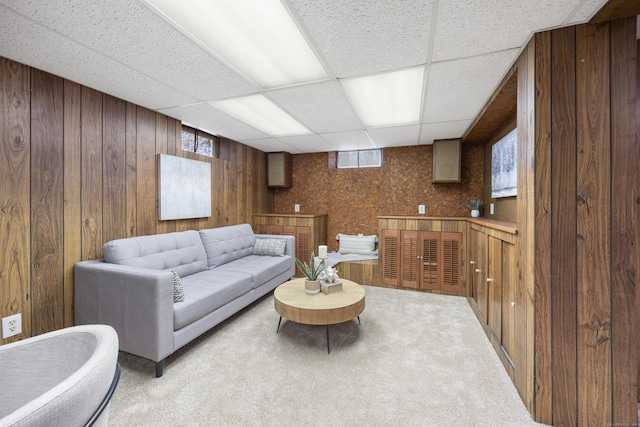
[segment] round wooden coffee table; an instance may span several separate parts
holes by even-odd
[[[342,291],[331,294],[320,293],[313,295],[306,294],[304,290],[304,278],[299,278],[283,283],[274,290],[274,304],[276,312],[280,315],[277,332],[279,332],[282,316],[297,323],[313,325],[326,325],[327,335],[327,349],[330,354],[329,325],[340,323],[356,318],[360,324],[359,315],[365,310],[365,292],[363,287],[356,283],[349,280],[341,279],[342,285]]]

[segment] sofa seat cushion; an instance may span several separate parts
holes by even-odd
[[[237,272],[208,270],[182,278],[182,283],[185,297],[183,302],[174,303],[174,331],[197,320],[250,291],[252,283],[252,275]]]
[[[209,268],[213,268],[249,255],[251,255],[256,238],[250,225],[248,224],[238,224],[240,225],[226,226],[217,228],[201,230],[199,232],[206,254]]]
[[[250,255],[243,258],[222,265],[214,269],[214,271],[243,272],[252,276],[252,290],[264,284],[290,268],[292,263],[292,257],[288,255],[286,256],[278,257]]]
[[[174,270],[181,278],[207,269],[206,253],[198,232],[194,230],[187,231],[119,239],[108,242],[103,245],[103,256],[106,262],[130,266],[159,270]]]

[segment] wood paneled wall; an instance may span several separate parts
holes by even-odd
[[[23,333],[3,343],[73,325],[73,265],[80,260],[100,258],[102,244],[111,239],[193,229],[210,228],[252,221],[253,213],[270,212],[273,208],[273,196],[266,186],[266,154],[230,140],[220,139],[221,159],[181,151],[181,122],[45,72],[0,58],[0,243],[0,318],[22,312]],[[212,216],[208,218],[159,222],[157,212],[157,156],[161,153],[212,162]]]
[[[640,286],[640,175],[640,147],[636,134],[637,64],[636,21],[634,17],[605,23],[578,26],[537,34],[530,46],[535,44],[535,56],[520,62],[519,74],[526,73],[518,93],[518,127],[526,137],[520,141],[519,164],[527,170],[519,175],[518,213],[526,211],[534,215],[518,222],[521,251],[520,276],[528,293],[531,283],[535,283],[535,381],[534,414],[537,421],[560,426],[637,425],[637,388],[639,355],[637,290]]]
[[[353,234],[377,234],[377,217],[383,215],[418,215],[418,204],[426,204],[426,216],[470,216],[470,210],[465,206],[471,198],[482,198],[484,147],[480,144],[462,144],[462,182],[458,184],[432,184],[432,145],[383,148],[383,166],[378,168],[342,169],[329,168],[328,153],[299,154],[293,155],[293,187],[274,191],[274,212],[294,214],[294,204],[300,204],[302,214],[328,214],[328,251],[338,251],[338,242],[334,239],[338,233]]]

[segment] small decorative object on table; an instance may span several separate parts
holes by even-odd
[[[321,271],[318,277],[320,280],[321,287],[321,291],[326,294],[329,294],[342,291],[342,283],[338,279],[338,272],[336,268],[331,267],[327,267],[322,271]]]
[[[472,199],[467,205],[471,210],[471,216],[474,217],[479,217],[479,208],[483,205],[483,201],[479,199]]]
[[[320,281],[318,278],[319,274],[323,271],[324,262],[316,263],[316,258],[315,253],[311,253],[311,258],[308,265],[306,261],[303,262],[296,258],[295,261],[297,266],[300,270],[306,277],[305,282],[305,293],[312,295],[316,294],[320,292]]]

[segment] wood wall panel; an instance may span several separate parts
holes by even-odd
[[[56,328],[62,328],[64,324],[63,310],[64,304],[63,259],[63,157],[63,116],[64,84],[61,78],[36,70],[32,70],[31,87],[31,181],[31,279],[32,333],[37,334],[47,332],[49,324]]]
[[[82,244],[82,259],[96,259],[102,257],[103,203],[103,166],[102,155],[103,151],[102,130],[102,93],[83,86],[81,100],[81,160],[82,164],[81,185]]]
[[[64,303],[66,308],[64,312],[65,319],[64,324],[66,328],[75,325],[72,308],[74,303],[73,298],[74,294],[73,269],[77,260],[82,259],[81,204],[81,119],[82,87],[78,84],[65,80],[64,85],[64,227],[64,243],[63,247],[64,261]]]
[[[578,425],[602,426],[611,423],[611,321],[610,256],[610,165],[607,160],[610,154],[610,112],[609,85],[601,83],[610,81],[609,66],[609,25],[592,25],[576,27],[576,117],[580,125],[577,129],[577,236],[577,278],[580,288],[577,301],[578,327],[577,341],[578,349]]]
[[[337,251],[339,245],[335,237],[338,233],[351,234],[377,234],[377,216],[406,215],[416,215],[420,204],[426,204],[426,216],[469,216],[469,210],[465,205],[471,198],[482,198],[484,146],[478,144],[462,144],[462,182],[458,184],[432,184],[432,146],[415,146],[388,148],[383,149],[383,166],[379,168],[345,169],[328,169],[327,153],[297,154],[293,156],[293,186],[289,189],[274,189],[274,212],[294,214],[294,204],[300,204],[302,214],[328,214],[328,251]]]
[[[104,175],[103,188],[103,203],[108,208],[104,210],[103,222],[104,230],[104,240],[111,240],[127,237],[126,222],[121,220],[126,217],[126,102],[110,96],[106,95],[103,98],[103,171]]]
[[[518,272],[518,280],[515,290],[515,302],[517,309],[515,316],[515,334],[520,337],[515,344],[515,352],[512,356],[515,366],[516,387],[528,410],[537,417],[547,411],[542,401],[536,401],[534,397],[534,287],[534,275],[535,209],[534,173],[535,133],[535,39],[532,39],[517,61],[518,73],[518,92],[517,125],[518,129],[517,168],[518,181],[517,190],[517,204],[518,216],[517,220],[518,236],[516,267]]]
[[[137,170],[138,176],[136,193],[137,195],[137,229],[138,235],[151,235],[156,233],[157,222],[157,164],[155,142],[155,113],[147,109],[142,108],[138,108],[137,115],[137,147],[136,151],[137,161]]]
[[[137,106],[128,102],[126,105],[126,120],[125,124],[126,128],[125,143],[126,143],[125,152],[126,169],[125,176],[125,211],[124,222],[126,226],[126,237],[138,236],[137,227],[137,192],[138,184],[137,161]]]
[[[23,321],[23,334],[0,342],[5,343],[74,324],[73,267],[80,260],[100,258],[102,244],[114,238],[149,234],[160,230],[169,231],[233,225],[252,217],[253,213],[268,212],[273,209],[272,194],[266,186],[266,154],[228,139],[225,144],[230,160],[215,159],[181,150],[181,125],[178,121],[55,76],[0,58],[0,237],[4,250],[0,256],[0,318],[21,312]],[[209,218],[162,222],[157,219],[157,156],[160,152],[211,162],[214,205],[219,213]]]
[[[553,301],[550,288],[551,278],[551,207],[554,203],[551,199],[551,160],[552,156],[551,135],[552,118],[551,113],[551,85],[554,80],[549,71],[553,60],[550,54],[551,34],[547,32],[536,36],[535,41],[536,50],[535,63],[536,70],[535,83],[537,96],[535,108],[536,127],[535,162],[535,172],[537,184],[535,188],[535,231],[538,238],[534,241],[535,307],[535,342],[541,342],[543,345],[536,345],[534,351],[536,370],[534,390],[536,394],[536,418],[549,424],[552,419],[552,408],[551,401],[553,380],[551,346],[551,313]]]
[[[30,120],[30,69],[20,64],[0,58],[0,151],[0,230],[3,249],[0,254],[0,317],[21,312],[24,332],[3,342],[10,342],[28,336],[31,328],[31,312],[30,267],[31,261],[30,238]]]
[[[638,297],[640,261],[637,250],[640,239],[640,189],[638,177],[640,166],[640,149],[636,116],[640,117],[640,71],[637,64],[636,17],[618,21],[565,28],[536,35],[535,141],[535,169],[521,179],[534,182],[534,199],[529,199],[528,185],[519,178],[518,201],[522,197],[535,207],[534,234],[524,229],[518,219],[518,281],[526,277],[526,246],[535,243],[535,339],[529,342],[535,345],[535,420],[565,426],[637,425],[638,363],[640,356],[638,334]],[[519,103],[526,107],[530,87],[526,84],[518,94]],[[526,111],[518,125],[529,132],[531,124]],[[527,154],[527,147],[520,147],[520,162]],[[518,215],[527,209],[524,202],[518,209]],[[523,70],[522,56],[518,62],[520,76]],[[519,138],[519,145],[531,143]],[[550,296],[550,310],[545,306]]]
[[[576,337],[577,300],[576,287],[577,282],[576,269],[577,251],[575,233],[577,228],[576,191],[576,158],[577,154],[575,98],[576,94],[575,55],[575,28],[571,27],[553,32],[551,36],[552,45],[546,48],[553,62],[543,70],[550,74],[553,85],[548,92],[553,94],[549,112],[553,111],[551,130],[552,145],[551,150],[552,163],[550,169],[553,180],[551,191],[552,221],[552,229],[545,232],[551,239],[551,248],[562,248],[554,253],[553,259],[544,259],[545,263],[551,267],[551,282],[548,286],[551,293],[551,309],[548,314],[553,318],[552,343],[554,364],[563,366],[563,370],[555,371],[553,377],[553,394],[565,398],[556,400],[553,410],[553,420],[560,425],[575,425],[577,414],[576,362],[577,358]]]
[[[640,252],[638,245],[640,234],[640,152],[635,133],[635,107],[636,101],[635,82],[637,63],[637,43],[634,39],[636,32],[636,25],[633,19],[611,22],[611,74],[619,83],[611,86],[611,203],[612,209],[611,228],[611,293],[612,297],[611,326],[613,401],[619,403],[613,406],[612,421],[614,425],[630,425],[637,422],[637,407],[633,399],[629,399],[629,394],[637,395],[638,358],[640,358],[640,339],[629,339],[629,331],[638,331],[638,303],[633,297],[640,286]]]

